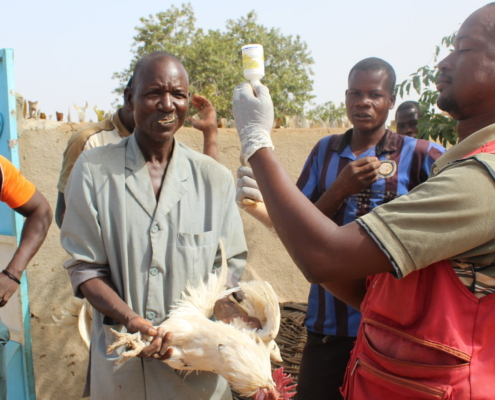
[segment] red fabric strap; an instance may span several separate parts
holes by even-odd
[[[495,141],[492,141],[485,144],[479,148],[470,153],[464,157],[462,158],[464,159],[476,154],[483,153],[495,154]]]

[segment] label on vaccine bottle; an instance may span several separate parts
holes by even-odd
[[[242,47],[242,54],[244,73],[245,78],[249,80],[260,80],[264,75],[264,61],[263,46],[259,44],[249,44]]]

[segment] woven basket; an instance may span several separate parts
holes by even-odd
[[[300,363],[303,349],[307,339],[306,330],[304,324],[304,320],[306,316],[307,308],[307,304],[301,303],[286,302],[280,304],[281,314],[281,321],[279,333],[275,340],[280,349],[283,361],[282,363],[277,363],[272,361],[272,370],[280,367],[284,367],[284,372],[289,373],[295,378],[293,383],[297,383]],[[251,400],[241,396],[233,390],[232,391],[234,400]]]

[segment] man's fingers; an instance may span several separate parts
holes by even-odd
[[[13,288],[10,286],[6,288],[3,288],[2,292],[0,292],[0,307],[4,307],[6,305],[13,294],[17,289],[17,285],[16,283],[14,288]]]
[[[376,168],[376,170],[372,170],[368,172],[361,175],[361,180],[365,181],[369,181],[374,179],[374,178],[379,176],[379,172]]]
[[[254,176],[253,172],[251,168],[247,166],[242,166],[238,168],[237,173],[237,178],[242,178],[243,176],[247,176],[251,178],[255,179]]]
[[[169,349],[170,343],[172,339],[172,334],[171,332],[167,332],[164,336],[162,342],[161,341],[161,346],[159,352],[159,356],[161,357],[165,356],[165,355]]]
[[[257,189],[256,189],[245,187],[238,189],[236,193],[236,202],[239,204],[247,204],[243,201],[246,199],[252,200],[256,202],[263,202],[263,198],[261,192]]]
[[[261,100],[262,99],[270,98],[270,95],[268,87],[265,86],[260,83],[253,87],[254,92],[257,98]]]
[[[163,338],[165,335],[164,329],[160,327],[157,329],[153,329],[155,328],[151,329],[156,332],[155,335],[152,334],[148,331],[147,335],[154,336],[152,342],[147,346],[143,349],[139,355],[141,357],[151,357],[155,354],[159,352],[162,344]],[[146,334],[144,331],[140,331],[145,334]]]
[[[246,187],[257,189],[259,190],[259,188],[256,180],[248,176],[244,176],[238,179],[236,184],[237,186],[237,188],[241,188]]]
[[[207,106],[211,105],[211,102],[207,99],[197,94],[196,94],[192,97],[191,101],[194,107],[195,107],[199,110],[201,110]]]
[[[369,164],[375,162],[379,162],[378,158],[376,157],[365,157],[356,160],[350,163],[356,167],[361,167]]]
[[[366,173],[372,171],[377,171],[377,174],[381,164],[379,161],[371,161],[359,167],[358,168],[359,173]]]
[[[143,324],[141,328],[139,330],[142,334],[150,336],[157,336],[158,334],[158,333],[157,329],[152,326],[145,325]]]
[[[252,87],[249,82],[245,82],[240,85],[237,86],[234,90],[234,100],[238,100],[242,101],[244,99],[251,99],[255,97],[255,94]]]
[[[161,343],[161,338],[155,337],[152,343],[144,348],[137,357],[146,358],[151,357],[154,355],[159,351]]]
[[[172,348],[168,348],[165,353],[165,354],[161,356],[156,354],[154,356],[157,360],[162,361],[169,359],[172,356],[173,350]]]

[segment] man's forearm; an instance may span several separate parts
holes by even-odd
[[[217,128],[214,128],[203,131],[204,139],[203,153],[209,156],[219,162],[218,147],[218,133]]]
[[[53,215],[50,207],[42,195],[37,190],[34,196],[27,204],[27,206],[23,206],[15,210],[27,217],[24,223],[19,245],[12,259],[6,269],[13,274],[19,279],[29,262],[37,252],[44,241],[52,221]],[[29,209],[30,205],[30,201],[38,205],[33,209]],[[29,210],[26,212],[26,207]]]
[[[295,263],[309,281],[313,283],[320,283],[332,281],[352,280],[381,272],[389,271],[394,269],[387,257],[379,248],[367,233],[355,222],[339,228],[334,222],[324,216],[299,190],[294,184],[290,176],[276,158],[274,152],[268,148],[261,148],[249,160],[264,198],[267,209],[278,235]]]
[[[333,218],[341,206],[344,201],[346,196],[340,189],[337,185],[333,184],[325,191],[315,204],[318,209],[329,218]]]
[[[106,316],[113,319],[119,323],[126,326],[129,321],[134,317],[138,316],[120,297],[110,279],[106,277],[101,277],[97,278],[91,279],[80,285],[80,289],[85,298],[89,301],[92,306],[101,313]]]

